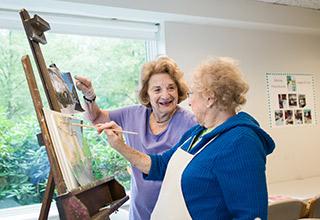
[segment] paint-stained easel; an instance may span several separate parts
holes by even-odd
[[[118,183],[112,176],[105,179],[94,182],[86,186],[77,188],[73,190],[68,191],[56,156],[42,109],[43,105],[28,54],[22,57],[22,62],[38,120],[42,133],[37,135],[40,144],[45,145],[50,163],[51,168],[46,189],[39,216],[39,220],[47,220],[51,202],[53,198],[54,189],[56,188],[58,195],[56,199],[59,215],[61,220],[73,220],[77,219],[86,220],[108,220],[110,215],[122,205],[129,198],[126,194],[123,186]],[[47,44],[44,32],[50,30],[50,25],[43,19],[37,15],[31,18],[27,10],[23,9],[19,12],[24,27],[43,86],[50,109],[60,112],[61,109],[54,92],[53,86],[50,79],[45,61],[39,44]]]

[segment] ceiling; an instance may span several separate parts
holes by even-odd
[[[311,9],[320,10],[320,0],[256,0],[259,1],[275,4],[284,5],[286,5],[300,7],[307,8]]]

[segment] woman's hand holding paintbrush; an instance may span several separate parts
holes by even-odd
[[[89,125],[77,123],[71,123],[72,126],[76,126],[89,128],[93,128],[98,130],[98,133],[101,133],[103,129],[101,131],[101,127],[102,128],[104,124],[98,124],[94,126],[95,125]],[[131,134],[135,135],[139,134],[137,132],[129,131],[122,130],[120,126],[119,129],[109,129],[109,130],[119,133]],[[108,129],[108,126],[104,128],[104,129]],[[111,122],[106,122],[109,123]]]

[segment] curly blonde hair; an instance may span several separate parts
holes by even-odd
[[[147,63],[143,65],[142,72],[141,70],[140,87],[138,93],[138,97],[141,104],[146,106],[147,107],[151,107],[151,106],[148,93],[148,84],[150,79],[152,75],[163,73],[164,73],[168,74],[175,83],[178,89],[178,103],[179,103],[187,98],[188,87],[183,77],[183,73],[178,66],[174,60],[166,56],[165,56],[158,58],[159,59]]]
[[[199,66],[196,70],[193,76],[193,80],[197,91],[205,95],[214,97],[219,110],[226,111],[236,111],[240,110],[240,106],[246,104],[246,98],[245,96],[249,88],[247,82],[242,78],[242,74],[238,66],[238,64],[234,59],[226,57],[220,57],[216,58],[211,58],[206,61]]]

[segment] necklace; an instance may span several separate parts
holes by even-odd
[[[151,114],[153,120],[158,124],[165,124],[170,121],[171,117],[169,117],[163,121],[159,121],[155,118],[154,114]]]
[[[161,125],[166,124],[168,123],[174,114],[176,110],[176,108],[170,115],[168,118],[163,121],[158,121],[155,116],[153,112],[151,113],[150,117],[152,117],[152,118],[156,123]]]

